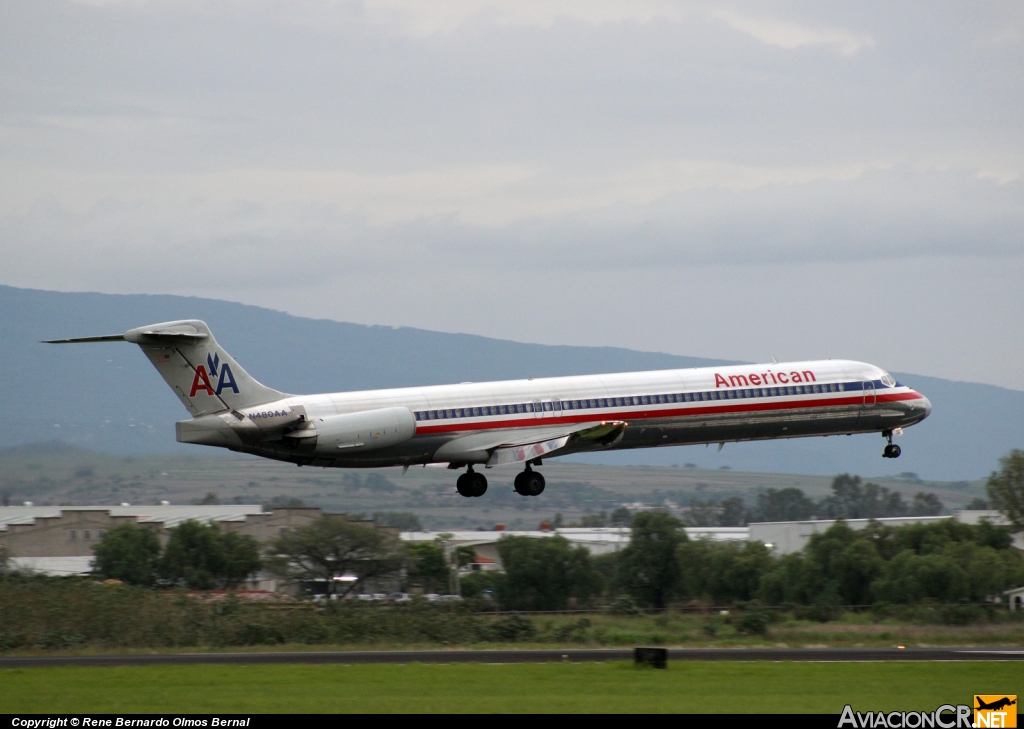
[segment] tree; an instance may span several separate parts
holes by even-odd
[[[426,593],[436,593],[440,591],[446,591],[448,586],[450,569],[446,561],[442,547],[435,542],[415,542],[407,545],[406,549],[408,560],[407,574],[409,582],[422,585]]]
[[[590,514],[582,516],[579,525],[581,527],[598,528],[608,526],[608,516],[606,512],[603,511],[598,514]]]
[[[474,547],[466,545],[460,545],[455,548],[455,559],[459,567],[466,566],[475,563],[477,558],[476,551]]]
[[[678,549],[679,559],[683,573],[682,594],[691,597],[708,599],[717,605],[755,599],[758,595],[762,576],[773,566],[769,548],[758,542],[747,542],[740,544],[699,539],[683,542]]]
[[[619,507],[612,511],[609,520],[612,527],[625,527],[630,526],[632,519],[632,515],[627,507]]]
[[[766,522],[781,521],[800,521],[809,519],[817,510],[817,505],[805,495],[801,489],[793,487],[776,490],[771,488],[758,495],[755,510],[756,521]]]
[[[1000,471],[991,474],[986,485],[989,500],[993,508],[1002,512],[1018,531],[1024,528],[1024,450],[1015,449],[1000,459]]]
[[[911,516],[938,516],[943,510],[943,504],[935,494],[923,492],[918,492],[914,497],[909,510]]]
[[[746,525],[748,521],[745,502],[741,497],[732,497],[724,499],[721,503],[721,512],[718,525],[725,527],[741,527]]]
[[[681,586],[682,574],[677,554],[678,545],[687,540],[682,524],[668,513],[659,511],[638,512],[633,520],[630,544],[620,553],[618,583],[640,604],[659,609],[665,607]]]
[[[404,554],[401,544],[394,535],[369,525],[349,521],[342,516],[325,515],[318,520],[306,526],[286,532],[271,544],[269,566],[273,571],[295,581],[325,580],[329,594],[339,592],[338,585],[343,584],[342,595],[348,594],[368,579],[396,572],[401,568]],[[333,578],[349,575],[356,579],[343,582]]]
[[[498,551],[506,573],[496,584],[496,597],[504,610],[558,610],[567,608],[570,597],[585,602],[600,591],[601,579],[592,564],[588,550],[583,546],[573,547],[564,537],[556,536],[543,538],[517,537],[503,537],[498,543]]]
[[[685,518],[685,525],[691,527],[712,527],[718,525],[720,516],[722,510],[717,501],[711,500],[692,499],[686,511]]]
[[[203,590],[234,587],[261,568],[259,544],[253,537],[232,532],[224,532],[215,524],[203,524],[190,520],[173,529],[159,564],[158,572],[162,579],[174,585],[186,586],[190,589]]]
[[[821,509],[827,517],[846,519],[875,518],[905,516],[909,511],[900,494],[870,482],[862,485],[860,477],[842,473],[834,479],[832,487],[833,495],[822,501]]]
[[[807,587],[809,594],[836,595],[843,604],[860,605],[872,603],[870,584],[882,573],[883,561],[871,538],[853,530],[840,520],[824,532],[812,535],[806,548],[808,567],[807,576],[813,581]]]
[[[107,531],[101,539],[93,548],[95,556],[93,571],[97,575],[134,585],[151,586],[156,583],[160,552],[160,542],[154,530],[130,523],[126,523]]]

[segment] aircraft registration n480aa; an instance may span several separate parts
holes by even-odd
[[[545,491],[545,477],[535,469],[544,459],[575,453],[665,446],[866,433],[880,433],[888,440],[882,455],[893,459],[901,454],[891,437],[930,415],[930,401],[874,365],[854,361],[829,360],[547,378],[309,395],[289,395],[267,387],[252,378],[218,345],[206,324],[198,320],[182,320],[140,327],[118,335],[47,341],[54,344],[123,341],[137,344],[193,416],[175,425],[178,442],[215,446],[301,465],[350,468],[439,464],[467,471],[457,478],[458,493],[469,498],[484,495],[488,480],[474,468],[521,464],[524,469],[513,479],[516,492],[533,497]]]

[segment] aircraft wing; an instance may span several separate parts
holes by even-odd
[[[576,446],[590,444],[597,449],[618,440],[627,424],[621,421],[600,421],[567,425],[472,434],[458,438],[445,444],[434,455],[435,461],[477,460],[480,455],[488,454],[486,465],[491,466],[532,460],[570,445]]]

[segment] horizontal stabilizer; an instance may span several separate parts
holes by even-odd
[[[53,340],[43,340],[42,343],[58,344],[75,343],[117,342],[122,341],[127,341],[122,333],[117,335],[107,335],[91,337],[76,338]]]
[[[123,334],[44,341],[52,344],[107,342],[128,342],[138,345],[190,413],[195,417],[255,406],[276,401],[286,397],[283,393],[264,386],[246,373],[230,355],[218,345],[206,324],[199,320],[180,320],[147,325],[132,329]]]

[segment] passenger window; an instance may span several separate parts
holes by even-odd
[[[552,407],[555,412],[557,412],[561,410],[561,405],[560,401],[556,399],[552,401]]]
[[[845,389],[844,383],[839,383],[838,387],[839,391],[844,391]]]

